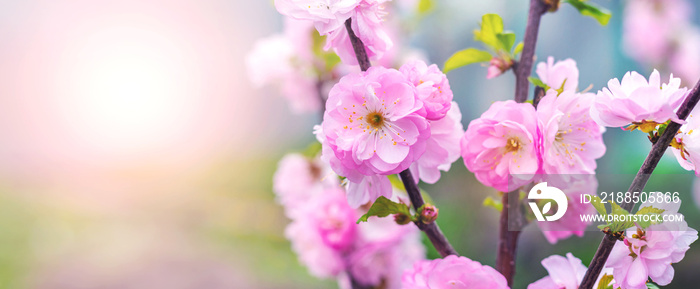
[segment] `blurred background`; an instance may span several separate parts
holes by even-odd
[[[285,153],[303,150],[313,139],[312,126],[320,122],[317,114],[295,115],[275,89],[252,87],[243,61],[257,39],[281,32],[283,20],[270,1],[210,0],[189,1],[179,0],[64,1],[34,0],[30,1],[0,1],[0,179],[0,288],[335,288],[337,283],[313,279],[299,263],[282,233],[288,221],[274,200],[271,180],[278,161]],[[544,15],[537,45],[538,60],[574,58],[578,63],[581,89],[592,83],[594,92],[631,69],[647,75],[652,71],[624,54],[621,41],[623,1],[593,1],[613,11],[609,26],[604,27],[565,4],[557,13]],[[441,211],[440,225],[460,253],[489,266],[495,264],[498,213],[480,204],[496,192],[478,183],[459,160],[438,184],[421,186],[431,193]],[[521,41],[529,0],[472,1],[436,0],[431,11],[417,21],[408,38],[410,45],[423,50],[429,61],[441,65],[452,53],[467,47],[478,46],[471,35],[484,13],[499,13]],[[514,76],[510,73],[486,82],[486,68],[474,65],[448,73],[465,125],[485,111],[493,101],[513,98]],[[538,262],[545,256],[572,252],[588,265],[602,235],[590,231],[582,238],[571,238],[551,247],[537,230],[525,232],[521,238],[515,289],[547,275]],[[608,152],[598,163],[599,173],[635,174],[651,146],[643,134],[611,129],[605,135]],[[695,176],[681,168],[670,153],[665,156],[650,183],[658,186],[670,181],[663,174],[674,174],[673,182],[682,186],[683,211],[691,228],[700,228],[700,212],[690,189]],[[668,288],[689,288],[697,285],[700,254],[695,243],[682,262],[674,266],[677,276]],[[700,5],[694,2],[694,23]]]

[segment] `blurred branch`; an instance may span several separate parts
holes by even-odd
[[[671,122],[652,148],[644,162],[640,168],[628,190],[630,192],[642,192],[645,186],[655,168],[681,126],[681,124]],[[592,288],[599,275],[603,268],[616,241],[611,235],[605,235],[602,240],[586,273],[579,288],[584,289]],[[677,112],[677,116],[684,121],[696,105],[700,99],[700,80],[690,92]],[[626,202],[619,204],[622,208],[630,212],[634,208],[634,203],[630,202]]]
[[[348,18],[345,22],[345,26],[352,44],[355,53],[359,64],[362,71],[368,70],[371,65],[365,47],[363,43],[356,35],[352,29],[352,19]]]
[[[432,222],[428,224],[425,224],[420,221],[416,221],[415,223],[418,227],[421,230],[426,234],[435,248],[443,258],[449,255],[459,255],[442,232],[436,222]],[[424,200],[409,169],[406,169],[399,174],[412,204],[417,212],[419,208],[424,205]]]

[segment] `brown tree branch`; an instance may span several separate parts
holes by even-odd
[[[366,49],[362,41],[357,37],[352,28],[352,19],[348,18],[345,22],[345,26],[350,39],[360,67],[362,71],[368,70],[371,65],[367,54]]]
[[[628,190],[630,192],[642,192],[652,173],[676,134],[682,125],[672,121],[667,127],[665,131],[653,146],[643,164],[640,168]],[[588,289],[592,288],[604,266],[614,245],[617,241],[609,235],[605,235],[602,240],[586,273],[579,288],[584,289]],[[700,99],[700,80],[690,92],[677,112],[677,116],[684,121],[696,105]],[[629,202],[619,204],[621,207],[631,212],[635,203]]]

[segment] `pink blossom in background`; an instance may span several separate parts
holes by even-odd
[[[362,175],[360,181],[348,181],[347,190],[347,199],[350,205],[354,207],[358,207],[374,200],[381,196],[389,198],[392,196],[391,183],[386,175],[378,175],[366,176]]]
[[[283,206],[288,217],[294,216],[296,211],[313,198],[321,194],[325,190],[330,188],[339,187],[339,181],[337,176],[333,173],[328,164],[318,159],[310,159],[300,154],[293,153],[284,156],[279,163],[278,168],[273,177],[273,190],[277,197],[278,202]]]
[[[532,105],[527,103],[519,103],[510,100],[493,103],[489,109],[470,123],[461,141],[461,154],[468,169],[475,174],[476,178],[483,184],[504,192],[511,190],[530,182],[539,168],[539,160],[537,144],[538,136],[536,112]]]
[[[403,272],[417,262],[425,259],[425,248],[421,241],[421,232],[416,226],[406,225],[397,225],[392,218],[381,218],[371,217],[368,222],[359,224],[358,229],[363,238],[357,240],[356,249],[348,256],[349,271],[361,285],[375,285],[385,282],[385,288],[401,288],[401,280]]]
[[[668,61],[668,66],[669,70],[680,77],[686,85],[692,85],[700,79],[700,66],[695,64],[700,63],[700,54],[696,52],[700,50],[700,28],[694,27],[687,27],[679,32],[681,41],[677,42],[677,46],[671,55]]]
[[[489,288],[493,289],[508,288],[507,282],[504,276],[491,267],[480,264],[465,257],[451,255],[441,259],[429,260],[416,262],[412,269],[406,270],[402,279],[403,289],[436,289],[459,288]]]
[[[445,74],[441,72],[437,65],[433,64],[429,66],[424,62],[419,60],[415,60],[407,63],[400,67],[400,71],[415,85],[418,90],[418,97],[422,100],[427,113],[426,118],[429,120],[438,120],[444,118],[452,104],[453,94],[450,88],[449,82]]]
[[[607,87],[597,93],[595,100],[591,108],[591,116],[599,125],[611,127],[621,127],[635,122],[640,123],[644,121],[662,123],[671,120],[678,123],[684,123],[675,113],[683,101],[687,91],[685,87],[680,87],[680,79],[671,75],[668,83],[661,83],[659,71],[654,70],[648,81],[641,75],[636,72],[627,72],[621,82],[616,78],[609,81]]]
[[[612,268],[614,277],[618,285],[623,289],[639,289],[646,288],[646,282],[648,278],[662,286],[668,285],[674,277],[674,271],[672,264],[682,260],[691,243],[697,240],[698,232],[688,226],[685,221],[669,221],[659,224],[653,224],[640,233],[635,226],[627,230],[625,241],[615,243],[605,267]],[[678,215],[680,203],[644,204],[639,207],[642,208],[648,206],[667,210],[662,214],[669,215]]]
[[[566,253],[566,258],[558,255],[553,255],[544,259],[541,261],[542,265],[547,271],[549,275],[531,284],[526,288],[531,289],[577,289],[587,270],[587,267],[577,258],[570,253]]]
[[[384,53],[393,47],[393,43],[382,26],[383,18],[386,14],[383,10],[382,4],[387,0],[361,0],[352,13],[351,27],[356,36],[362,41],[366,49],[367,54],[371,61],[381,59]],[[341,59],[343,63],[350,65],[357,65],[357,59],[348,34],[347,30],[343,25],[343,29],[337,29],[329,33],[327,41],[324,49],[328,50],[332,48]]]
[[[568,201],[568,205],[566,213],[561,219],[555,221],[537,222],[538,226],[549,243],[556,244],[559,240],[566,239],[574,235],[582,237],[587,227],[591,222],[589,221],[582,221],[580,215],[592,214],[596,213],[594,207],[589,204],[580,202],[581,196],[585,194],[594,196],[597,195],[598,182],[593,174],[589,175],[565,175],[553,174],[546,176],[546,180],[549,185],[559,188],[566,194]]]
[[[554,63],[554,58],[550,56],[547,60],[547,62],[539,62],[536,67],[536,72],[539,78],[552,89],[557,90],[561,88],[565,91],[573,91],[575,92],[578,87],[579,76],[579,72],[577,68],[576,63],[573,59],[567,59]]]
[[[416,182],[420,180],[432,184],[436,183],[440,177],[440,171],[449,171],[451,164],[457,160],[460,156],[460,140],[464,133],[464,129],[461,123],[462,115],[460,110],[456,102],[452,102],[451,108],[445,117],[437,121],[430,121],[431,131],[431,137],[427,140],[425,153],[415,162],[411,166],[411,171]]]
[[[564,90],[559,96],[557,91],[549,90],[539,103],[537,109],[537,115],[540,122],[542,142],[541,149],[543,171],[547,174],[595,174],[596,160],[605,154],[606,148],[603,142],[601,127],[590,117],[590,109],[595,97],[593,93],[577,93],[572,90]]]
[[[623,17],[623,42],[625,50],[631,57],[638,61],[652,66],[661,65],[671,50],[677,37],[676,33],[682,28],[690,23],[690,16],[692,8],[687,0],[636,0],[627,2]]]
[[[292,242],[292,247],[299,259],[309,270],[312,275],[319,278],[330,278],[335,277],[345,270],[345,256],[356,236],[355,222],[359,216],[348,205],[343,191],[339,189],[331,189],[314,198],[307,203],[305,215],[299,215],[288,226],[285,231],[285,236]]]
[[[325,136],[323,158],[329,160],[334,171],[354,183],[360,183],[367,176],[396,174],[406,169],[424,153],[426,140],[430,137],[430,128],[428,122],[421,113],[422,103],[417,97],[417,90],[399,71],[380,67],[371,67],[368,71],[345,76],[332,88],[327,103],[321,130]]]
[[[298,20],[287,18],[285,22],[285,33],[258,40],[246,58],[246,64],[250,79],[256,86],[275,85],[279,87],[281,95],[289,101],[292,111],[298,113],[315,112],[322,108],[317,85],[319,77],[313,66],[315,60],[311,50],[313,28],[310,21]]]
[[[697,165],[700,164],[700,117],[698,117],[698,113],[700,113],[700,109],[696,106],[686,120],[686,122],[679,130],[675,137],[675,142],[680,146],[672,146],[671,149],[677,160],[682,167],[687,170],[694,170],[697,177],[700,176],[700,170],[697,170]]]
[[[362,0],[327,0],[314,2],[302,0],[275,0],[274,3],[278,11],[282,14],[296,19],[313,21],[314,25],[321,35],[326,35],[336,30],[344,28],[344,23],[352,14],[352,13]]]

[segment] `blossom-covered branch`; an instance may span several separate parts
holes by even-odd
[[[521,103],[527,100],[529,84],[528,79],[532,69],[537,38],[541,17],[548,9],[547,5],[540,0],[531,0],[524,39],[523,48],[520,61],[515,64],[513,68],[516,78],[515,101]],[[509,216],[509,206],[514,206],[511,212],[520,212],[518,208],[519,204],[517,194],[504,194],[502,201],[504,206],[501,213],[498,247],[496,265],[496,269],[506,277],[509,285],[512,285],[515,268],[516,251],[519,234],[518,230],[510,231],[508,228],[509,218],[513,217],[517,219],[510,221],[520,225],[524,222],[522,213],[514,216]],[[509,195],[515,195],[515,202],[509,201]]]
[[[420,221],[415,223],[428,237],[438,252],[444,257],[450,255],[459,255],[444,235],[436,223],[434,222],[427,224],[421,223]],[[363,71],[367,71],[371,65],[362,40],[357,37],[353,31],[351,19],[347,19],[345,23],[346,28],[355,52],[360,67]],[[415,209],[418,210],[424,203],[422,197],[414,179],[409,169],[406,169],[400,173],[400,175],[410,199]]]
[[[674,139],[674,137],[681,127],[681,124],[674,122],[670,122],[665,131],[656,142],[635,177],[628,191],[631,192],[642,192],[652,173],[666,150]],[[610,254],[617,240],[610,235],[603,236],[603,238],[579,288],[585,289],[592,288],[606,263]],[[676,113],[679,119],[684,120],[687,118],[700,99],[700,80],[689,93],[685,100]],[[629,211],[633,208],[634,203],[630,202],[620,204],[622,208]]]

